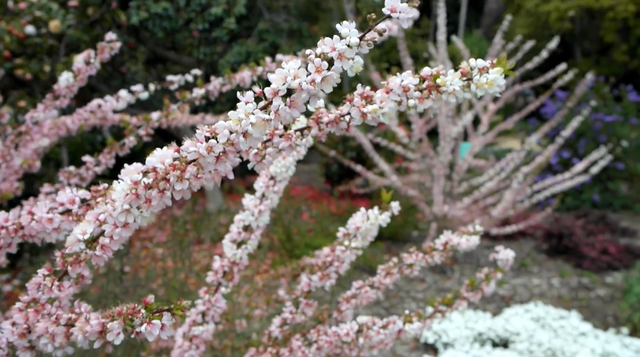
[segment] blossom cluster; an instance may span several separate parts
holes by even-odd
[[[73,341],[79,347],[84,349],[98,348],[104,345],[108,351],[122,342],[125,336],[129,336],[153,341],[157,338],[166,340],[174,334],[176,319],[183,314],[190,303],[181,301],[175,305],[160,307],[154,301],[154,295],[149,295],[139,304],[125,304],[104,312],[94,312],[91,306],[78,300],[73,305],[69,312],[63,315],[58,315],[56,320],[38,320],[38,315],[32,311],[22,310],[16,311],[12,318],[19,323],[34,325],[35,333],[48,337],[38,341],[37,346],[31,346],[21,336],[13,334],[16,330],[6,328],[5,323],[2,324],[2,342],[10,341],[16,346],[18,356],[31,356],[35,355],[34,347],[43,352],[57,355],[72,354],[76,350],[68,344],[69,340]],[[3,355],[10,355],[3,345]]]
[[[476,225],[472,225],[461,229],[457,232],[445,231],[434,241],[429,243],[423,247],[422,251],[413,248],[397,257],[392,258],[386,263],[378,267],[376,275],[363,281],[354,282],[349,290],[339,297],[339,305],[331,316],[338,321],[352,320],[355,308],[361,307],[381,298],[384,291],[389,289],[403,276],[416,276],[427,267],[442,264],[454,251],[467,252],[475,249],[480,242],[480,236],[483,231],[481,227]]]
[[[391,37],[396,37],[401,29],[411,27],[415,21],[419,18],[420,14],[419,10],[415,7],[410,6],[407,4],[402,4],[398,1],[392,1],[393,8],[390,5],[387,11],[390,15],[394,11],[402,9],[402,14],[395,18],[388,19],[383,21],[373,30],[380,35],[379,43]]]
[[[419,13],[417,13],[417,10],[408,3],[402,3],[401,0],[385,0],[385,6],[383,9],[383,13],[390,16],[399,22],[402,27],[407,28],[411,26]]]

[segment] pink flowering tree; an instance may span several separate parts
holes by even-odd
[[[263,66],[248,67],[224,77],[213,77],[206,83],[202,80],[200,71],[195,69],[184,75],[168,75],[163,83],[137,84],[128,89],[122,89],[115,94],[92,100],[69,115],[59,115],[61,109],[65,108],[76,93],[99,70],[101,65],[117,53],[121,45],[113,33],[105,35],[105,41],[99,43],[96,50],[88,50],[76,56],[72,69],[61,73],[57,83],[43,101],[23,117],[16,116],[5,106],[0,112],[0,119],[3,125],[0,165],[0,195],[2,203],[21,193],[23,175],[40,171],[43,156],[64,138],[94,129],[102,129],[108,137],[107,146],[96,155],[85,155],[82,159],[84,165],[63,167],[58,173],[56,183],[43,185],[38,196],[27,199],[9,210],[0,212],[0,220],[4,223],[0,228],[0,267],[7,264],[6,255],[16,252],[20,243],[51,243],[63,240],[73,227],[93,205],[105,195],[109,185],[89,186],[97,176],[114,165],[116,157],[128,154],[139,143],[149,141],[156,129],[183,130],[196,125],[215,123],[225,116],[204,113],[192,114],[191,107],[204,101],[214,100],[221,94],[239,87],[249,88],[255,80],[265,77],[268,72],[275,70],[277,64],[269,58],[265,59]],[[166,101],[163,107],[155,111],[136,115],[127,114],[125,110],[135,103],[147,100],[164,89],[173,92],[174,101]],[[123,136],[118,139],[112,138],[107,130],[112,127],[123,128]],[[288,57],[279,55],[279,62]]]
[[[3,312],[0,327],[0,355],[36,356],[39,352],[59,356],[72,354],[78,349],[111,349],[130,338],[157,343],[171,350],[171,356],[199,356],[217,343],[218,333],[226,327],[221,318],[228,309],[227,295],[237,286],[270,221],[270,217],[297,165],[312,145],[331,134],[344,135],[357,131],[358,126],[393,122],[397,111],[420,113],[439,110],[438,103],[499,94],[505,88],[504,67],[495,60],[468,60],[454,70],[432,66],[389,76],[376,91],[361,84],[337,106],[329,107],[324,98],[339,84],[344,73],[352,77],[363,72],[365,55],[381,40],[383,21],[405,27],[414,19],[416,3],[386,0],[379,20],[372,13],[369,27],[361,32],[352,21],[335,25],[339,35],[322,38],[314,49],[305,50],[302,57],[281,57],[278,61],[229,77],[198,81],[199,72],[167,77],[167,83],[141,84],[93,102],[65,117],[58,113],[99,65],[117,52],[119,41],[110,33],[95,51],[87,51],[77,58],[72,71],[63,73],[49,96],[23,119],[4,113],[5,130],[1,156],[2,192],[19,193],[22,174],[36,170],[44,152],[58,139],[95,125],[121,125],[127,129],[126,137],[110,146],[96,158],[87,158],[85,167],[63,169],[58,183],[43,186],[40,195],[7,212],[0,212],[0,239],[4,255],[13,251],[19,242],[59,242],[52,261],[37,271],[14,306]],[[466,305],[492,292],[497,281],[513,262],[514,252],[501,246],[489,257],[497,265],[481,269],[456,292],[435,301],[428,312],[408,310],[405,315],[380,317],[356,316],[354,310],[380,298],[400,277],[418,275],[423,268],[439,264],[454,251],[467,251],[476,247],[483,231],[479,224],[445,232],[419,249],[412,248],[379,267],[376,276],[357,282],[339,298],[335,310],[321,309],[310,294],[321,289],[330,289],[399,211],[401,206],[386,195],[382,206],[357,210],[337,233],[335,242],[302,260],[298,278],[278,291],[283,303],[256,344],[247,350],[245,356],[359,356],[389,348],[398,338],[416,336],[433,317]],[[243,162],[259,172],[252,194],[247,194],[222,243],[222,254],[212,254],[210,269],[194,301],[181,300],[159,305],[152,294],[138,303],[129,303],[99,311],[75,297],[92,280],[96,270],[108,264],[116,252],[124,248],[137,229],[152,224],[157,214],[175,201],[189,199],[193,192],[220,185],[222,179],[234,179],[233,169]],[[147,137],[156,127],[199,124],[194,136],[181,143],[155,149],[144,162],[126,165],[112,184],[89,186],[96,173],[113,164],[113,156],[130,149],[132,144]],[[268,85],[237,93],[237,108],[222,116],[190,114],[189,105],[239,86],[248,87],[260,77],[266,77]],[[174,91],[189,82],[197,82],[193,89],[179,92],[178,103],[168,103],[163,109],[136,117],[119,113],[130,103],[148,98],[160,85]]]
[[[429,230],[432,236],[440,229],[448,229],[475,222],[489,229],[490,234],[509,234],[536,223],[551,212],[552,206],[547,206],[524,220],[503,224],[506,220],[545,203],[555,195],[583,183],[602,170],[612,159],[609,146],[603,145],[580,160],[568,171],[538,180],[538,174],[586,117],[595,103],[582,107],[578,115],[570,116],[594,77],[590,72],[580,81],[564,106],[543,126],[526,138],[516,133],[518,123],[534,113],[555,90],[568,84],[577,74],[563,63],[536,78],[526,79],[528,72],[540,65],[559,44],[559,37],[553,38],[540,53],[524,61],[526,54],[533,48],[535,41],[522,42],[521,35],[508,42],[503,38],[511,19],[508,15],[495,36],[485,59],[469,60],[461,65],[462,72],[454,68],[449,55],[445,1],[438,0],[436,43],[427,46],[432,64],[442,64],[444,69],[433,85],[441,90],[443,100],[428,102],[429,110],[423,112],[400,110],[388,114],[389,118],[383,126],[359,128],[348,133],[362,148],[372,163],[370,169],[345,157],[329,147],[317,145],[322,150],[359,174],[357,179],[339,188],[363,194],[386,186],[409,198],[431,224]],[[396,41],[403,68],[408,73],[415,71],[416,66],[408,51],[403,28],[390,21],[383,24]],[[466,85],[465,72],[491,68],[495,61],[507,69],[518,66],[505,81],[500,75],[476,77],[470,85],[475,93],[460,93],[459,88]],[[450,36],[463,58],[470,58],[469,51],[459,37]],[[547,133],[563,125],[558,136],[549,142],[544,140]],[[381,80],[380,74],[371,66],[370,78],[377,86]],[[420,107],[419,99],[409,98],[407,107]],[[550,88],[535,96],[532,91],[551,83]],[[502,147],[510,150],[500,158],[494,153]],[[403,81],[398,79],[394,82],[387,81],[387,86],[400,87]],[[496,86],[507,87],[503,93],[493,96]],[[506,117],[502,116],[505,108],[511,108],[513,113]]]

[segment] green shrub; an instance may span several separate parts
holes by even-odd
[[[626,276],[624,283],[623,300],[621,308],[623,315],[626,319],[626,324],[632,334],[636,336],[640,336],[640,263]]]

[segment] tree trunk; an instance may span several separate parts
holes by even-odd
[[[350,21],[356,21],[356,7],[355,0],[342,0],[343,6],[345,10],[347,20]]]
[[[468,8],[468,0],[461,0],[461,6],[459,16],[458,32],[457,36],[462,40],[464,37],[465,32],[466,20]]]
[[[438,4],[437,0],[432,0],[431,3],[431,10],[430,27],[429,42],[434,43],[436,38],[436,34],[437,14],[438,8],[437,4]]]
[[[481,20],[481,33],[486,39],[491,40],[494,36],[496,29],[500,24],[506,10],[506,6],[502,0],[486,0]]]

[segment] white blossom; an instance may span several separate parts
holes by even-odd
[[[433,322],[422,334],[421,341],[436,347],[439,357],[530,357],[534,356],[557,357],[631,357],[640,356],[640,339],[628,336],[622,331],[609,330],[605,331],[596,328],[588,322],[575,310],[568,311],[539,302],[532,302],[525,304],[508,307],[495,317],[487,312],[472,310],[462,310],[453,312]]]

